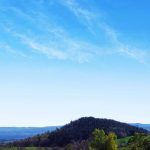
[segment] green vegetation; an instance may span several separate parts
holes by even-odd
[[[123,123],[112,120],[104,119],[99,119],[91,117],[85,117],[87,118],[82,118],[72,122],[60,128],[55,131],[42,134],[29,138],[14,142],[10,143],[1,143],[2,148],[1,146],[0,150],[150,150],[150,137],[149,132],[143,129],[139,128]]]
[[[120,148],[118,149],[121,150],[150,150],[150,135],[148,135],[141,133],[136,133],[134,136],[130,137],[128,137],[121,139],[118,140],[118,144]]]
[[[111,133],[111,131],[107,136],[103,130],[95,129],[92,134],[92,136],[88,141],[84,142],[85,144],[84,146],[82,143],[82,148],[79,143],[77,147],[77,144],[69,144],[67,148],[64,150],[150,150],[150,135],[149,135],[142,133],[137,133],[133,136],[129,136],[124,138],[118,139],[115,133]]]
[[[54,148],[46,148],[32,147],[22,147],[16,148],[18,147],[1,147],[0,150],[54,150]],[[60,150],[60,148],[56,148],[55,150]]]
[[[0,148],[0,150],[38,150],[38,149],[33,147],[23,148],[11,147],[4,147]]]
[[[117,138],[117,143],[119,146],[123,146],[122,147],[127,145],[131,137],[132,138],[134,136],[129,136],[124,138],[118,139]]]
[[[111,132],[108,134],[105,133],[104,130],[96,129],[92,132],[92,136],[89,139],[71,143],[63,147],[46,147],[48,148],[40,147],[1,147],[0,150],[150,150],[150,135],[149,135],[142,133],[137,133],[133,136],[129,136],[124,138],[118,139],[117,138],[116,134]]]
[[[92,136],[93,134],[92,138],[89,148],[89,150],[117,150],[117,136],[113,133],[109,133],[107,136],[103,130],[96,129],[94,130]]]
[[[12,146],[19,147],[55,147],[59,146],[60,147],[64,147],[69,144],[72,143],[79,143],[79,142],[88,140],[91,136],[91,134],[94,130],[95,129],[102,129],[106,134],[110,134],[108,133],[112,132],[116,134],[118,138],[123,138],[125,137],[134,135],[136,133],[143,133],[147,134],[148,133],[146,130],[132,126],[128,124],[119,122],[117,121],[106,119],[102,119],[90,117],[84,117],[77,120],[73,121],[66,125],[52,132],[48,132],[44,134],[36,136],[15,142],[12,143]]]

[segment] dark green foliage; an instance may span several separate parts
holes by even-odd
[[[120,147],[124,147],[128,144],[129,140],[133,137],[131,136],[127,136],[129,137],[120,138],[122,139],[117,139],[118,146]]]
[[[146,138],[143,142],[143,146],[145,150],[150,150],[150,138]]]
[[[120,144],[119,148],[120,146],[120,150],[150,150],[150,136],[143,133],[136,133],[135,135],[131,137],[127,137],[128,139],[128,143],[127,141],[126,145],[121,146]]]
[[[84,140],[80,142],[77,142],[71,143],[65,146],[64,150],[88,150],[89,148],[89,140]]]
[[[103,119],[99,119],[91,117],[86,117],[78,120],[74,121],[69,124],[66,125],[59,129],[50,133],[46,133],[39,136],[37,136],[16,142],[13,143],[14,146],[39,146],[43,147],[56,146],[64,146],[70,143],[79,142],[86,140],[90,137],[95,128],[104,130],[106,134],[109,134],[110,132],[114,132],[119,138],[122,137],[130,136],[137,132],[138,133],[147,133],[147,131],[143,129],[131,126],[127,124],[119,122],[113,120]]]
[[[135,136],[134,136],[130,139],[128,143],[129,143],[130,147],[133,149],[135,149],[135,147],[138,148],[143,148],[143,143],[145,139],[145,137],[146,135],[142,133],[141,134],[137,133],[136,132]]]

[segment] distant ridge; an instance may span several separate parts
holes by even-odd
[[[131,125],[145,129],[149,131],[150,131],[150,124],[146,124],[136,123],[130,123],[130,125]]]
[[[57,128],[59,128],[59,126],[50,126],[48,127],[0,127],[0,143],[14,141],[16,140],[23,139],[34,136],[38,134],[40,134],[44,133],[48,131],[53,131]]]
[[[106,133],[113,132],[115,132],[116,133],[118,137],[124,137],[133,135],[135,133],[148,133],[148,131],[138,127],[132,126],[128,124],[119,122],[117,121],[106,119],[102,119],[90,117],[84,117],[77,120],[73,121],[72,121],[68,124],[50,133],[47,133],[37,136],[23,140],[19,141],[13,143],[14,146],[39,146],[43,147],[52,146],[64,146],[70,143],[79,141],[86,140],[91,136],[91,134],[95,128],[103,129]]]

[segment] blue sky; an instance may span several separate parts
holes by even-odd
[[[83,116],[92,116],[100,118],[108,118],[126,122],[133,122],[150,123],[149,115],[150,96],[149,92],[150,88],[150,46],[149,42],[150,36],[150,19],[149,0],[138,1],[130,0],[123,1],[117,0],[0,0],[0,84],[0,126],[36,126],[61,125]]]

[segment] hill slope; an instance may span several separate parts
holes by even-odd
[[[118,137],[123,137],[130,136],[137,132],[149,133],[146,130],[123,123],[112,120],[105,119],[101,119],[90,117],[84,117],[86,118],[81,118],[75,121],[73,121],[59,129],[50,133],[47,133],[20,141],[13,143],[15,147],[16,146],[63,146],[68,144],[69,143],[84,140],[88,139],[91,135],[92,131],[96,128],[102,129],[107,133],[111,132],[115,132],[116,133]]]

